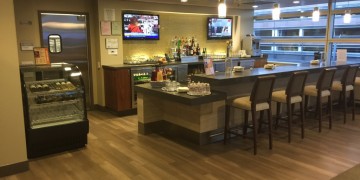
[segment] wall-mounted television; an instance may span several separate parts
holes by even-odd
[[[221,18],[209,17],[207,23],[207,39],[231,39],[232,37],[232,18]]]
[[[123,39],[126,40],[159,40],[159,15],[144,14],[138,13],[123,13],[122,19],[123,21]]]

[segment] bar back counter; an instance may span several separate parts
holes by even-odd
[[[181,138],[200,145],[218,141],[223,139],[223,131],[225,119],[225,102],[236,97],[250,95],[255,80],[258,76],[271,75],[275,75],[276,78],[274,86],[274,90],[285,88],[291,74],[296,71],[308,71],[309,73],[306,84],[313,84],[317,81],[319,74],[323,68],[332,67],[336,67],[337,69],[334,79],[339,79],[342,75],[348,64],[358,64],[354,62],[339,63],[333,62],[328,64],[322,63],[318,65],[310,65],[309,63],[299,64],[299,66],[279,66],[273,69],[256,68],[245,70],[241,72],[233,72],[229,73],[221,72],[214,75],[208,75],[202,74],[193,76],[192,81],[206,82],[210,84],[212,94],[205,96],[190,96],[185,93],[169,92],[163,91],[159,88],[153,88],[148,84],[135,86],[135,89],[138,93],[138,125],[139,133],[146,134],[154,132],[177,138]],[[230,124],[239,124],[243,123],[243,116],[242,111],[232,110],[230,117]]]

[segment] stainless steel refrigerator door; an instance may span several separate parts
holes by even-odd
[[[89,107],[92,101],[91,94],[91,77],[89,51],[89,45],[87,25],[87,19],[88,19],[86,14],[78,13],[71,14],[69,13],[58,13],[40,12],[40,20],[41,24],[40,27],[42,39],[42,46],[50,49],[49,55],[51,63],[64,62],[73,64],[78,66],[82,73],[84,81],[85,87],[87,107]],[[50,43],[49,38],[50,35],[60,36],[60,41],[53,41],[50,37]],[[51,46],[55,43],[57,47],[55,51],[53,47],[51,50]],[[59,47],[61,48],[59,51]]]

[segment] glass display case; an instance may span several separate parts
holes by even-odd
[[[80,70],[75,65],[60,63],[43,66],[25,66],[20,68],[22,85],[24,111],[28,157],[31,158],[62,151],[85,146],[87,144],[88,122],[86,112],[86,108],[84,86]]]

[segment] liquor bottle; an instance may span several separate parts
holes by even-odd
[[[191,44],[189,47],[189,56],[193,56],[194,52],[193,46]]]
[[[205,58],[206,56],[206,48],[203,48],[203,52],[202,53]]]
[[[152,70],[151,77],[151,81],[157,81],[157,74],[159,70],[157,65],[153,71]]]
[[[191,56],[195,55],[196,51],[195,46],[195,41],[194,37],[192,37],[191,42],[191,50],[192,48]]]
[[[200,55],[200,50],[199,43],[197,43],[196,50],[196,55]]]

